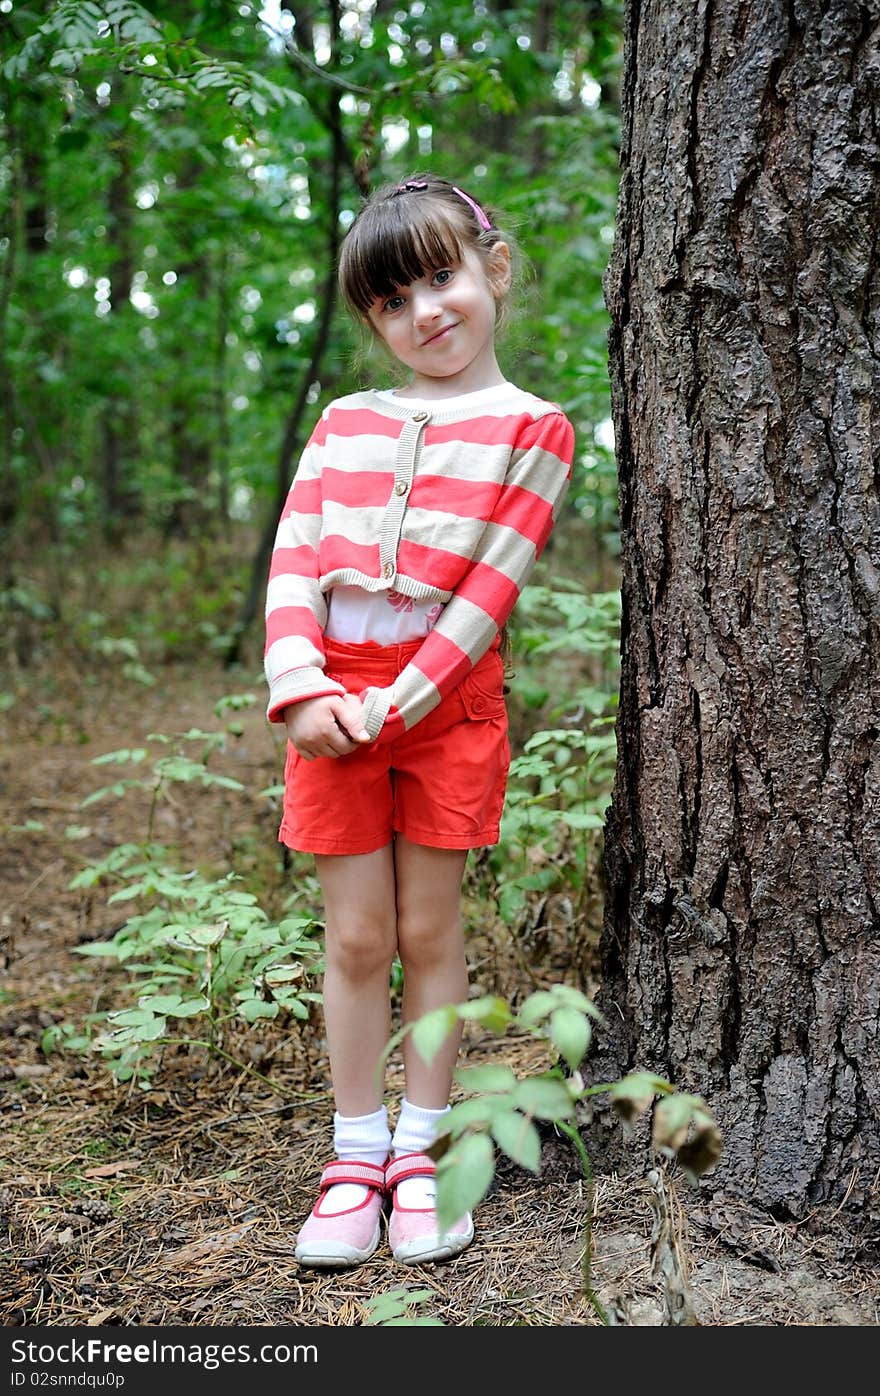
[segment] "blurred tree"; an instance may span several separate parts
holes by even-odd
[[[100,412],[102,520],[106,534],[111,539],[123,533],[136,508],[139,493],[135,482],[137,427],[136,393],[132,389],[136,376],[125,350],[134,338],[132,299],[137,253],[135,238],[134,139],[123,83],[116,74],[110,82],[110,110],[106,118],[105,142],[111,166],[108,173],[106,199],[106,233],[109,292],[106,334],[120,345],[121,356],[116,371],[123,375],[119,391],[103,395]]]

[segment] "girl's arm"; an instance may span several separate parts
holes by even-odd
[[[283,722],[285,707],[306,699],[345,692],[344,688],[324,674],[326,659],[322,635],[327,619],[327,601],[319,586],[318,547],[321,529],[320,449],[315,440],[317,428],[304,451],[285,504],[276,534],[266,598],[266,639],[264,666],[270,692],[267,714],[270,721]]]
[[[529,423],[520,434],[513,449],[505,483],[466,574],[417,653],[390,687],[366,689],[361,696],[364,704],[364,724],[370,735],[384,742],[413,727],[461,682],[492,644],[516,603],[552,530],[570,480],[574,445],[574,431],[565,415],[557,409]]]

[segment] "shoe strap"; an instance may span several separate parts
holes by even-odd
[[[436,1163],[429,1155],[417,1153],[403,1155],[396,1159],[387,1166],[385,1172],[385,1184],[387,1189],[392,1189],[407,1178],[418,1176],[433,1176],[436,1172]]]
[[[333,1160],[325,1167],[321,1176],[320,1187],[321,1191],[325,1191],[331,1187],[341,1183],[361,1184],[383,1193],[385,1189],[385,1175],[383,1166],[356,1160]]]

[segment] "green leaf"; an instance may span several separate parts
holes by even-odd
[[[509,1096],[484,1095],[455,1104],[444,1118],[442,1124],[443,1133],[456,1137],[473,1126],[488,1126],[499,1114],[511,1111],[514,1108]]]
[[[554,1120],[570,1118],[574,1112],[574,1105],[571,1095],[562,1081],[546,1076],[539,1076],[526,1079],[518,1083],[512,1094],[514,1104],[526,1113],[541,1119]]]
[[[505,1000],[497,996],[485,996],[458,1006],[457,1015],[460,1019],[478,1021],[491,1031],[502,1031],[513,1020],[513,1014]]]
[[[99,765],[110,764],[118,764],[122,765],[127,764],[133,759],[133,752],[129,749],[120,749],[92,758],[91,764]]]
[[[411,1031],[414,1045],[425,1064],[430,1066],[434,1058],[455,1027],[458,1016],[455,1005],[448,1005],[432,1011],[422,1017],[416,1022]]]
[[[389,1319],[381,1326],[445,1326],[440,1318],[429,1315],[419,1315],[411,1317],[400,1316],[398,1317]]]
[[[473,1068],[461,1068],[455,1072],[455,1079],[467,1090],[473,1092],[501,1092],[511,1090],[516,1083],[517,1077],[510,1066],[489,1064]]]
[[[101,941],[71,947],[74,954],[90,957],[118,958],[120,954],[120,948],[112,942],[105,942]]]
[[[275,1003],[269,1003],[257,998],[246,1001],[239,1006],[239,1011],[248,1023],[252,1023],[261,1018],[275,1019],[279,1011],[279,1005]]]
[[[133,779],[124,779],[94,792],[83,798],[80,804],[80,808],[85,808],[110,796],[121,798],[130,788],[143,788],[143,782]]]
[[[122,1027],[133,1027],[152,1022],[156,1016],[150,1008],[141,1008],[113,1011],[107,1014],[107,1020],[115,1026]]]
[[[590,1042],[591,1028],[588,1019],[580,1010],[564,1006],[554,1010],[550,1017],[548,1028],[548,1035],[572,1070],[577,1070],[585,1056]]]
[[[166,1033],[166,1022],[164,1017],[156,1017],[137,1024],[116,1027],[113,1031],[98,1035],[92,1044],[93,1050],[105,1051],[118,1049],[129,1045],[156,1041]]]
[[[695,1111],[693,1118],[693,1131],[690,1138],[678,1146],[676,1157],[679,1165],[690,1182],[696,1183],[701,1175],[715,1164],[721,1156],[723,1148],[721,1133],[714,1118],[705,1111]]]
[[[304,974],[304,967],[300,964],[292,965],[277,965],[266,970],[263,976],[265,983],[272,988],[285,986],[296,982],[302,979]]]
[[[225,922],[218,924],[200,926],[182,929],[169,942],[183,949],[205,950],[220,943],[229,928]]]
[[[609,1089],[609,1096],[613,1109],[627,1124],[631,1124],[649,1108],[656,1094],[671,1089],[669,1083],[660,1077],[648,1072],[635,1072],[628,1075],[612,1084]]]
[[[398,1290],[371,1297],[366,1301],[366,1307],[369,1314],[369,1323],[378,1325],[386,1323],[392,1318],[399,1316],[405,1308],[404,1291]]]
[[[465,1137],[445,1154],[437,1166],[437,1216],[441,1230],[452,1226],[464,1213],[472,1211],[488,1191],[494,1176],[494,1152],[491,1141],[484,1133]]]
[[[652,1144],[655,1149],[668,1149],[674,1152],[684,1141],[696,1109],[702,1109],[704,1103],[700,1097],[686,1093],[676,1092],[662,1099],[657,1105],[654,1113],[652,1135]]]
[[[518,1112],[499,1113],[493,1120],[491,1127],[492,1135],[498,1145],[514,1162],[536,1174],[540,1174],[541,1152],[540,1137],[537,1130],[530,1120]]]
[[[602,829],[605,824],[605,818],[594,813],[571,810],[560,810],[556,812],[559,819],[573,829]]]
[[[64,837],[70,840],[77,840],[88,837],[92,832],[90,827],[73,824],[68,824],[65,828],[64,833]]]
[[[167,1010],[170,1017],[181,1018],[196,1016],[210,1009],[210,1000],[203,996],[183,1001],[176,1008]]]
[[[598,1021],[602,1021],[602,1015],[590,999],[580,991],[568,985],[562,984],[555,984],[551,990],[551,995],[566,1006],[574,1008],[588,1015]]]
[[[517,1015],[518,1022],[524,1026],[529,1027],[535,1026],[544,1019],[548,1017],[551,1012],[558,1007],[558,998],[547,991],[537,991],[528,996],[523,1003]]]
[[[183,1000],[180,994],[156,994],[154,995],[145,995],[138,1000],[139,1007],[157,1014],[172,1013],[179,1007]]]

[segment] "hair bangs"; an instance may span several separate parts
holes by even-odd
[[[425,273],[461,262],[463,254],[461,233],[456,226],[456,213],[422,194],[414,193],[392,197],[368,209],[352,226],[343,244],[340,266],[340,283],[343,296],[357,314],[366,317],[375,300],[391,296],[397,288],[407,286]]]

